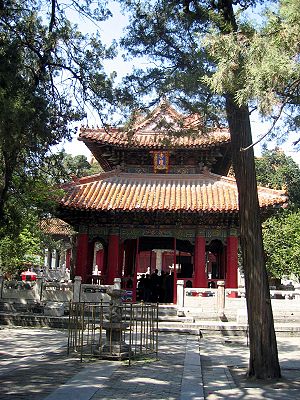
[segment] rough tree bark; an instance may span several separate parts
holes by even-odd
[[[271,303],[269,287],[265,264],[259,206],[253,148],[246,151],[240,150],[252,144],[251,128],[248,107],[237,107],[232,95],[226,95],[226,109],[231,137],[233,163],[239,196],[240,235],[243,257],[249,329],[250,353],[248,375],[261,379],[279,378],[281,376]]]
[[[1,155],[0,159],[2,163],[0,175],[0,226],[5,224],[7,222],[5,218],[5,213],[4,209],[8,194],[10,184],[11,184],[13,173],[13,167],[16,156],[13,156],[6,151],[0,148]],[[1,238],[1,232],[0,235]]]

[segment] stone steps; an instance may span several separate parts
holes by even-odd
[[[54,317],[41,315],[37,315],[26,313],[11,313],[0,311],[0,325],[16,326],[31,327],[48,327],[58,329],[67,329],[68,327],[69,317]]]
[[[9,302],[5,302],[1,301],[0,304],[0,312],[24,313],[30,312],[31,313],[42,313],[43,311],[43,307],[38,304],[33,302],[25,303]]]
[[[241,314],[241,318],[237,321],[236,311],[225,315],[225,318],[220,319],[216,312],[203,312],[199,313],[195,309],[187,310],[177,313],[177,307],[173,305],[160,305],[158,315],[159,331],[164,332],[181,332],[193,334],[199,334],[200,330],[202,335],[247,336],[247,324],[245,311]],[[43,308],[33,304],[29,305],[6,303],[1,302],[0,305],[0,324],[5,325],[30,326],[60,328],[67,329],[69,319],[67,315],[59,317],[43,315]],[[297,310],[293,312],[289,311],[277,310],[274,314],[275,328],[278,335],[300,335],[300,311]]]
[[[191,324],[185,323],[180,324],[178,323],[160,323],[158,328],[159,332],[163,332],[168,333],[168,332],[187,333],[197,335],[199,334],[203,336],[248,336],[248,326],[245,324],[239,324],[230,322],[214,321],[204,321],[201,323],[195,323]],[[300,323],[275,323],[275,330],[277,336],[300,336]]]

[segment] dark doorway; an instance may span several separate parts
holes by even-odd
[[[225,278],[225,257],[224,246],[221,241],[216,239],[211,242],[206,248],[206,263],[207,271],[208,287],[216,287],[216,280],[220,280]]]

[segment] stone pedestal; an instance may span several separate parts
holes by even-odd
[[[44,315],[58,317],[60,317],[64,315],[64,305],[63,303],[49,302],[45,304],[44,311]]]
[[[114,359],[119,360],[129,358],[130,354],[130,346],[122,339],[122,335],[123,331],[129,327],[129,323],[123,322],[122,319],[122,304],[121,300],[122,296],[127,292],[119,289],[108,289],[107,293],[111,298],[110,306],[109,315],[106,316],[107,320],[103,321],[102,327],[106,332],[106,341],[99,352],[102,358],[109,359]]]
[[[130,347],[122,338],[122,332],[129,327],[129,324],[123,322],[117,323],[119,322],[113,322],[105,321],[102,326],[106,331],[106,341],[101,350],[101,354],[102,358],[109,359],[124,359],[129,358]]]

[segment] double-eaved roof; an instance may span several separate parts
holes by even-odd
[[[229,129],[223,128],[204,130],[203,121],[199,115],[184,116],[178,112],[167,103],[163,103],[147,116],[138,116],[127,130],[91,128],[81,128],[80,137],[100,161],[107,157],[106,164],[106,172],[93,176],[80,178],[64,186],[65,194],[60,203],[60,209],[79,212],[88,211],[105,214],[119,212],[123,213],[136,212],[184,213],[227,214],[236,214],[239,208],[238,203],[238,193],[235,178],[224,176],[209,172],[209,153],[212,157],[215,146],[220,149],[223,145],[227,148],[230,142]],[[159,149],[173,150],[173,155],[177,149],[194,149],[192,158],[188,153],[181,153],[185,159],[180,161],[181,173],[150,173],[150,168],[131,170],[124,168],[124,162],[131,163],[132,168],[144,160],[152,160],[151,157],[139,157],[140,152],[150,154]],[[258,187],[258,194],[260,206],[264,210],[276,207],[284,207],[287,203],[287,198],[284,192],[267,188]],[[191,159],[195,164],[195,173],[184,173],[184,163],[188,164]],[[121,164],[112,165],[109,161],[113,157],[123,161],[123,170]],[[132,156],[130,150],[144,149]],[[189,135],[181,135],[185,128]],[[219,157],[225,157],[224,153],[219,153]],[[124,154],[129,154],[126,160]],[[230,162],[229,157],[226,162]]]

